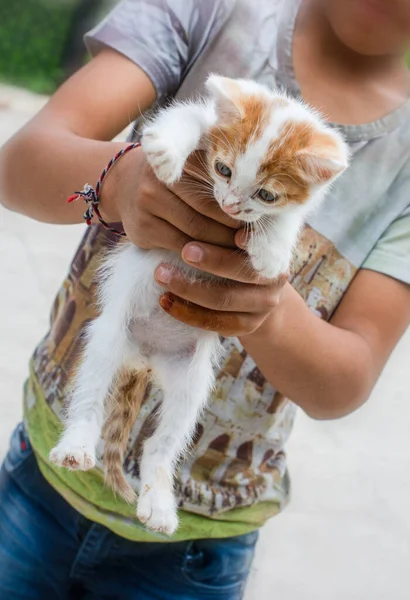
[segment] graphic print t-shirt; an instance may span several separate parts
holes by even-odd
[[[289,487],[284,447],[292,427],[296,406],[270,385],[236,339],[224,340],[225,356],[209,406],[197,426],[194,447],[177,472],[176,491],[181,509],[181,525],[174,539],[221,537],[244,533],[255,529],[281,509],[288,499]],[[186,98],[203,92],[203,83],[210,71],[233,77],[249,77],[271,86],[281,86],[296,96],[300,91],[292,69],[292,34],[300,0],[125,0],[85,39],[93,55],[107,45],[126,56],[146,72],[157,90],[157,104],[162,105],[169,97]],[[354,155],[350,168],[339,179],[320,210],[311,219],[301,236],[292,270],[291,283],[318,317],[329,320],[359,268],[373,269],[410,284],[410,171],[409,160],[410,106],[408,102],[379,121],[359,126],[340,126]],[[96,224],[87,230],[53,306],[50,330],[35,351],[25,395],[25,419],[43,474],[80,513],[133,540],[162,540],[163,536],[146,531],[135,518],[133,508],[120,501],[104,485],[100,468],[88,473],[72,473],[52,467],[46,458],[57,437],[68,384],[80,356],[85,325],[95,317],[96,271],[106,250],[118,241]],[[131,484],[139,490],[138,458],[141,445],[155,426],[155,413],[162,395],[154,389],[146,397],[129,441],[124,467]]]

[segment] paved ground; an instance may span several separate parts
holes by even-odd
[[[394,354],[367,405],[353,415],[338,422],[317,423],[300,414],[288,449],[293,481],[293,501],[284,514],[271,521],[263,530],[246,600],[409,600],[410,586],[410,332],[408,332]],[[0,305],[0,457],[5,453],[9,434],[21,415],[21,386],[27,374],[27,363],[34,345],[46,331],[51,300],[64,274],[82,231],[82,226],[54,227],[34,222],[0,208],[0,268],[1,280]],[[24,123],[43,104],[43,99],[0,86],[0,144]]]

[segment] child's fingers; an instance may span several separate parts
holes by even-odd
[[[177,269],[171,265],[162,264],[156,269],[155,276],[156,280],[174,295],[192,303],[214,311],[254,313],[265,313],[276,305],[278,298],[278,294],[275,286],[256,286],[251,284],[237,283],[224,279],[212,280],[212,281],[199,278],[195,280],[188,279]]]
[[[254,270],[247,254],[239,250],[235,250],[224,248],[202,243],[191,242],[186,245],[182,252],[182,258],[186,263],[199,269],[218,276],[239,282],[263,285],[271,283]]]
[[[203,215],[211,219],[236,230],[241,226],[240,222],[230,217],[225,213],[221,209],[214,197],[212,181],[207,173],[208,167],[205,161],[205,155],[199,151],[192,154],[189,158],[186,164],[184,173],[180,181],[172,186],[172,190],[187,204]]]
[[[160,304],[163,310],[169,314],[174,318],[191,326],[200,328],[205,330],[214,331],[226,337],[246,335],[257,329],[260,323],[260,318],[247,313],[240,313],[209,310],[205,308],[185,301],[177,297],[170,293],[167,293],[160,297]]]

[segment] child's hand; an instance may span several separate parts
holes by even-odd
[[[281,291],[287,280],[287,275],[280,276],[277,280],[264,280],[253,270],[245,252],[224,248],[202,243],[189,243],[183,248],[182,256],[187,264],[220,277],[220,280],[205,281],[200,279],[195,282],[189,281],[175,268],[168,265],[160,265],[155,272],[156,280],[168,291],[159,299],[163,309],[175,318],[189,325],[218,332],[222,335],[241,337],[252,333],[257,330],[278,303]]]
[[[180,181],[171,190],[157,180],[147,162],[140,147],[124,156],[109,175],[102,189],[101,210],[103,217],[110,222],[121,221],[129,240],[139,247],[146,249],[162,248],[181,252],[185,244],[193,240],[205,242],[221,246],[234,248],[235,229],[239,229],[239,222],[231,219],[220,209],[207,186],[185,173]],[[188,169],[194,173],[203,172],[200,155],[190,158]]]

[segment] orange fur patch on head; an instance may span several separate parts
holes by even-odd
[[[245,151],[249,144],[258,140],[262,135],[269,121],[272,108],[272,102],[265,98],[254,95],[237,98],[237,105],[240,117],[220,126],[216,126],[212,128],[208,135],[210,153],[213,155],[217,154],[225,156],[232,154],[234,158]]]
[[[304,203],[309,198],[309,185],[299,167],[295,159],[296,153],[309,146],[313,133],[313,127],[306,123],[296,123],[288,122],[282,128],[279,135],[279,138],[272,141],[268,149],[265,159],[261,165],[258,174],[258,179],[267,183],[272,182],[272,185],[282,194],[286,202]]]
[[[310,186],[312,182],[319,184],[328,180],[335,174],[330,167],[326,167],[326,158],[338,155],[338,147],[335,139],[328,134],[319,130],[312,124],[308,122],[289,122],[282,127],[278,139],[272,141],[268,150],[266,157],[259,170],[258,176],[262,181],[271,182],[274,187],[279,186],[278,192],[283,193],[286,202],[303,203],[310,197]]]

